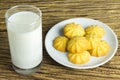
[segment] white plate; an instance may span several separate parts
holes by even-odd
[[[97,20],[95,20],[87,18],[73,18],[71,19],[65,20],[61,22],[58,23],[51,28],[47,34],[45,40],[45,46],[48,53],[51,57],[52,58],[57,62],[67,67],[79,69],[85,69],[94,68],[104,64],[110,60],[115,54],[117,50],[118,45],[118,41],[116,36],[114,32],[111,30],[109,26]],[[65,52],[64,53],[57,50],[53,47],[53,41],[57,36],[62,35],[63,35],[63,28],[66,24],[74,22],[80,24],[85,28],[90,25],[99,25],[103,27],[105,29],[106,33],[104,37],[103,36],[103,40],[106,40],[109,44],[111,48],[110,49],[110,50],[107,55],[103,57],[99,57],[99,58],[91,56],[91,58],[89,62],[85,64],[81,65],[77,65],[72,63],[68,60],[67,55],[69,53]]]

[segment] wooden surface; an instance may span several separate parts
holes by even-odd
[[[120,0],[0,0],[0,80],[120,80]],[[99,67],[93,69],[83,70],[73,69],[65,67],[57,63],[52,59],[50,57],[46,51],[44,46],[43,50],[44,56],[44,57],[42,65],[40,70],[32,75],[26,76],[18,74],[12,69],[11,64],[11,60],[9,48],[8,43],[8,38],[5,23],[5,19],[4,17],[6,10],[12,6],[18,5],[19,4],[30,4],[38,7],[42,10],[43,16],[43,41],[44,39],[46,34],[51,27],[55,24],[63,20],[76,17],[86,17],[91,18],[102,21],[103,22],[110,26],[116,34],[118,38],[119,44],[118,50],[114,57],[108,62],[105,64]]]

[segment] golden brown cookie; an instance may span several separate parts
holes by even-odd
[[[85,34],[85,32],[82,26],[78,24],[74,23],[70,23],[70,24],[65,25],[64,30],[64,35],[69,38],[71,38],[77,36],[84,36]]]
[[[70,53],[69,52],[68,57],[69,61],[75,64],[83,64],[87,63],[90,59],[90,53],[87,51],[85,51],[81,53],[74,53],[76,54]]]
[[[56,37],[53,44],[54,48],[60,51],[65,52],[66,51],[66,47],[68,40],[69,39],[64,36],[59,36],[57,37]]]
[[[86,33],[86,35],[93,37],[100,38],[101,38],[105,35],[105,31],[104,28],[100,27],[102,26],[95,25],[91,25],[89,26],[85,29]]]
[[[108,52],[110,48],[109,44],[104,40],[101,40],[97,47],[96,47],[92,50],[89,51],[92,56],[100,57],[101,56],[105,56]]]
[[[86,37],[75,37],[71,38],[68,42],[67,46],[67,50],[72,53],[79,53],[77,52],[81,53],[86,50],[88,49],[88,39],[87,41]]]

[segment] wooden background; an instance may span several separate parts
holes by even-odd
[[[120,0],[0,0],[0,80],[120,80]],[[119,44],[118,50],[115,56],[107,63],[99,67],[93,69],[83,70],[73,69],[65,67],[57,63],[53,60],[52,60],[48,54],[45,49],[45,46],[43,49],[44,53],[44,57],[42,66],[40,70],[36,73],[32,74],[33,75],[27,76],[21,75],[14,72],[11,66],[11,61],[9,48],[8,43],[8,38],[5,24],[5,20],[4,16],[7,9],[18,4],[30,4],[38,7],[42,10],[43,16],[43,41],[44,39],[46,34],[51,27],[55,24],[63,20],[76,17],[86,17],[91,18],[102,21],[103,22],[110,26],[116,34],[118,38]]]

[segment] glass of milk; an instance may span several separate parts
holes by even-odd
[[[11,57],[13,67],[16,72],[23,74],[30,74],[38,70],[41,63],[43,57],[42,54],[42,14],[39,8],[35,7],[31,5],[17,5],[7,10],[6,15],[5,13],[6,23],[7,29],[9,42]]]

